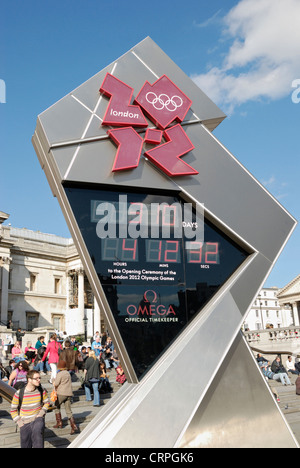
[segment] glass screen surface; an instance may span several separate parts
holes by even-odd
[[[202,219],[202,225],[198,236],[196,227],[199,222],[195,208],[185,211],[185,202],[176,195],[117,192],[83,187],[67,186],[65,190],[93,264],[109,303],[116,322],[138,378],[145,374],[190,321],[197,315],[208,301],[242,263],[248,255],[243,249],[206,219]]]

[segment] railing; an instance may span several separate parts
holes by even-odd
[[[6,400],[7,400],[10,404],[16,391],[15,389],[7,384],[1,380],[0,381],[0,395]]]
[[[263,344],[278,343],[291,343],[292,341],[299,340],[299,347],[300,345],[300,327],[291,326],[293,327],[289,327],[277,329],[272,329],[252,331],[248,331],[244,332],[245,337],[249,343]]]

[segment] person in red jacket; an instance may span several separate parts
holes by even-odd
[[[59,353],[62,349],[62,348],[61,344],[57,342],[57,335],[53,334],[51,337],[44,354],[42,360],[44,363],[49,353],[49,357],[48,362],[50,366],[51,370],[51,374],[50,383],[54,383],[57,373],[57,364],[59,360]]]

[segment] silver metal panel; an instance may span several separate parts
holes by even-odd
[[[298,448],[298,444],[278,407],[276,401],[251,354],[246,343],[241,334],[239,334],[223,362],[221,367],[178,445],[181,448],[271,448],[275,449],[284,448]]]
[[[64,142],[82,135],[90,117],[90,112],[74,99],[70,96],[66,96],[65,98],[50,108],[48,112],[41,114],[40,119],[42,126],[46,129],[47,137],[49,142]],[[72,115],[76,115],[76,119],[72,119]]]
[[[39,116],[33,142],[36,151],[53,193],[58,199],[92,287],[118,351],[129,382],[70,447],[162,447],[185,446],[198,440],[204,446],[205,427],[211,435],[211,446],[217,445],[217,433],[220,427],[229,427],[222,441],[223,445],[245,446],[240,433],[246,434],[248,445],[257,446],[260,427],[264,430],[276,420],[279,428],[272,441],[268,438],[267,443],[280,445],[282,439],[289,447],[296,444],[288,430],[266,386],[253,362],[249,350],[237,337],[244,318],[254,298],[296,225],[293,218],[216,139],[206,128],[213,129],[225,116],[151,39],[147,38],[128,52]],[[128,187],[175,190],[188,200],[204,203],[207,214],[218,227],[247,249],[251,255],[188,326],[142,380],[138,381],[70,206],[62,185],[65,180]],[[138,90],[146,79],[152,83],[163,74],[168,75],[193,102],[192,111],[186,117],[184,129],[196,148],[183,158],[200,172],[197,176],[169,178],[143,157],[137,169],[114,174],[111,170],[117,149],[108,138],[100,123],[109,100],[99,95],[99,89],[107,71]],[[226,394],[233,395],[232,385],[237,385],[239,392],[236,408],[220,404],[220,389],[226,388]],[[245,388],[244,362],[251,367],[250,375],[255,383],[255,389]],[[189,378],[182,392],[182,375],[179,369],[183,369]],[[233,375],[231,383],[222,370],[223,366]],[[251,413],[251,422],[245,418],[244,405]],[[237,364],[238,353],[242,356],[243,364]],[[258,401],[266,402],[263,409]],[[218,419],[214,407],[219,409]],[[157,426],[161,429],[149,431]],[[233,429],[236,424],[240,431]]]
[[[111,448],[124,447],[173,447],[180,436],[183,429],[199,404],[199,398],[204,395],[208,385],[222,362],[223,355],[227,353],[228,343],[231,339],[232,333],[232,324],[236,328],[241,321],[240,313],[231,297],[227,294],[222,297],[217,304],[211,304],[176,341],[166,353],[155,368],[137,385],[131,395],[127,395],[126,406],[117,412],[111,420],[111,440],[107,446]],[[81,434],[71,447],[84,447],[91,442],[85,440],[87,434]],[[106,438],[106,431],[102,431],[93,443],[92,447],[102,447]],[[101,412],[97,418],[98,426],[102,426],[102,417]],[[153,430],[149,435],[149,428],[160,427],[157,431]],[[188,383],[183,387],[183,373]],[[201,362],[201,372],[199,366],[197,356]],[[219,333],[220,328],[224,331]]]
[[[193,102],[192,108],[199,119],[207,125],[210,121],[214,128],[226,118],[226,116],[199,88],[196,84],[192,82],[188,76],[166,55],[152,39],[148,37],[134,48],[134,52],[149,68],[155,72],[158,77],[159,77],[166,73],[171,79],[173,78],[179,88],[185,91],[188,87],[188,96]]]

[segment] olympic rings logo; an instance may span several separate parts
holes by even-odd
[[[175,111],[183,105],[183,101],[181,97],[175,95],[171,98],[167,95],[162,93],[158,96],[153,92],[148,92],[146,95],[146,99],[149,104],[152,104],[155,109],[159,111],[166,109],[171,112]]]

